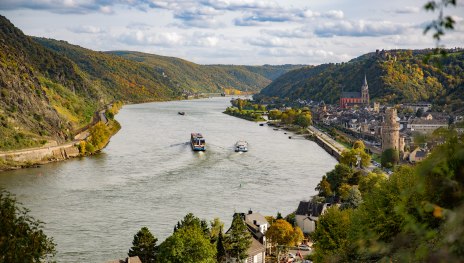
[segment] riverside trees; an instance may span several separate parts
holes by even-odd
[[[229,231],[225,235],[223,232],[223,223],[217,218],[210,222],[211,227],[208,226],[207,221],[202,220],[190,213],[175,225],[173,234],[157,247],[156,244],[157,239],[150,233],[146,227],[142,228],[134,237],[133,246],[129,252],[129,256],[139,256],[143,263],[148,262],[181,262],[204,263],[223,262],[227,256],[242,260],[248,257],[247,251],[251,243],[251,236],[240,214],[236,213]]]
[[[138,256],[143,263],[151,263],[156,262],[156,255],[157,249],[156,244],[157,240],[149,230],[147,227],[142,227],[134,237],[132,244],[133,244],[132,248],[129,251],[128,255],[131,257]]]

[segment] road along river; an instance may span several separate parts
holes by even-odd
[[[301,139],[291,139],[282,131],[276,131],[266,125],[260,126],[256,123],[236,118],[222,113],[229,104],[230,98],[219,97],[197,100],[139,104],[124,106],[116,118],[123,126],[100,155],[48,164],[41,167],[0,173],[0,186],[17,195],[18,200],[31,210],[32,216],[45,222],[45,233],[56,241],[58,253],[56,259],[60,262],[98,262],[125,257],[130,247],[134,234],[144,225],[159,239],[158,244],[171,234],[175,224],[190,212],[209,221],[218,216],[228,228],[234,212],[245,212],[251,209],[266,215],[275,215],[279,211],[285,215],[295,210],[299,202],[316,193],[314,189],[323,175],[334,167],[336,160],[312,141]],[[207,141],[207,152],[192,152],[188,143],[191,132],[201,132]],[[241,139],[249,142],[249,153],[234,153],[234,143]],[[179,110],[185,112],[184,116],[177,114]]]

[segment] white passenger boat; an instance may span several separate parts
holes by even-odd
[[[240,140],[241,141],[237,141],[235,145],[235,152],[247,152],[248,150],[248,143],[246,141]]]

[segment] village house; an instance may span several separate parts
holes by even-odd
[[[324,214],[327,209],[332,204],[326,203],[320,203],[308,201],[300,201],[300,202],[295,214],[295,219],[297,224],[300,228],[304,234],[307,234],[315,231],[316,226],[316,222],[320,215]]]
[[[255,213],[250,209],[247,214],[243,213],[240,213],[240,216],[244,221],[247,227],[247,229],[251,234],[251,244],[247,251],[248,258],[243,261],[243,263],[265,263],[266,254],[266,250],[268,245],[266,239],[265,234],[270,225],[269,224],[264,216],[259,213]],[[236,258],[230,257],[226,259],[226,263],[233,262],[237,262]]]

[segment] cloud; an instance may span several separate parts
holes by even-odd
[[[130,2],[135,2],[135,5],[145,4],[143,0],[138,1],[126,0],[118,0],[114,1],[102,0],[88,0],[84,1],[72,0],[66,0],[62,1],[58,0],[37,0],[33,1],[29,0],[2,0],[0,3],[0,10],[32,9],[33,10],[46,10],[55,13],[75,14],[98,13],[110,14],[114,12],[112,6],[119,4],[127,4]]]
[[[144,30],[148,30],[152,28],[154,26],[144,23],[132,22],[134,23],[129,23],[126,27],[126,28],[131,29]]]
[[[185,9],[179,10],[174,12],[174,18],[181,21],[180,27],[188,28],[188,27],[211,28],[216,28],[223,24],[216,19],[216,16],[223,14],[223,12],[210,7],[203,7],[199,8],[195,8]],[[176,25],[178,24],[173,24]]]
[[[264,49],[259,52],[260,55],[265,56],[274,57],[291,58],[299,61],[299,63],[307,64],[311,64],[326,63],[329,61],[334,62],[338,62],[345,61],[352,57],[346,54],[338,54],[332,51],[327,50],[323,49],[311,49],[289,48],[267,48],[269,49]]]
[[[318,18],[322,18],[334,20],[338,20],[344,18],[344,12],[340,10],[330,10],[326,12],[322,13],[311,10],[306,8],[302,9],[292,8],[284,8],[278,7],[270,9],[257,10],[249,12],[241,18],[236,18],[233,23],[237,26],[256,26],[262,24],[266,24],[274,22],[278,23],[289,22],[307,22],[312,19]]]
[[[329,11],[324,13],[323,16],[327,18],[336,19],[343,19],[344,17],[344,12],[341,10],[329,10]]]
[[[407,26],[402,24],[393,23],[388,21],[368,21],[361,20],[357,21],[346,21],[328,22],[317,26],[314,32],[317,36],[322,37],[345,36],[361,37],[364,36],[379,36],[401,34],[406,30]]]
[[[309,28],[305,27],[300,27],[302,28],[296,28],[284,30],[285,29],[264,29],[260,31],[261,33],[266,34],[272,36],[286,38],[308,38],[312,37],[312,33]]]
[[[280,6],[274,1],[252,0],[204,0],[199,2],[203,5],[212,7],[215,9],[219,10],[240,11],[252,9],[260,10],[267,9],[274,9]]]
[[[214,34],[197,31],[191,34],[184,35],[174,32],[168,32],[156,33],[139,30],[128,32],[124,33],[118,36],[116,36],[116,40],[124,44],[132,46],[161,46],[166,48],[189,47],[187,46],[196,47],[204,47],[209,48],[218,46],[220,41],[226,37],[220,36]]]
[[[81,26],[77,26],[68,28],[69,31],[80,34],[80,33],[97,34],[104,33],[107,31],[99,27],[87,25],[79,25]]]
[[[258,38],[251,38],[245,42],[254,46],[269,47],[293,47],[295,44],[291,41],[290,40],[277,37],[270,38],[266,37],[262,37]]]
[[[216,47],[221,39],[219,37],[213,34],[209,34],[201,32],[195,32],[191,37],[190,35],[190,40],[186,41],[186,45],[192,46],[203,47]]]
[[[261,10],[251,12],[240,18],[236,18],[233,23],[237,26],[254,26],[271,22],[287,22],[299,20],[305,15],[304,12],[300,11],[281,8],[275,8],[277,9]]]
[[[124,44],[142,46],[151,45],[155,45],[167,47],[176,46],[181,45],[183,41],[183,37],[175,32],[171,32],[159,33],[155,34],[139,30],[121,34],[117,39]]]
[[[419,13],[421,9],[420,8],[420,7],[407,6],[405,7],[401,7],[394,10],[393,11],[394,13],[401,14],[412,14]]]

